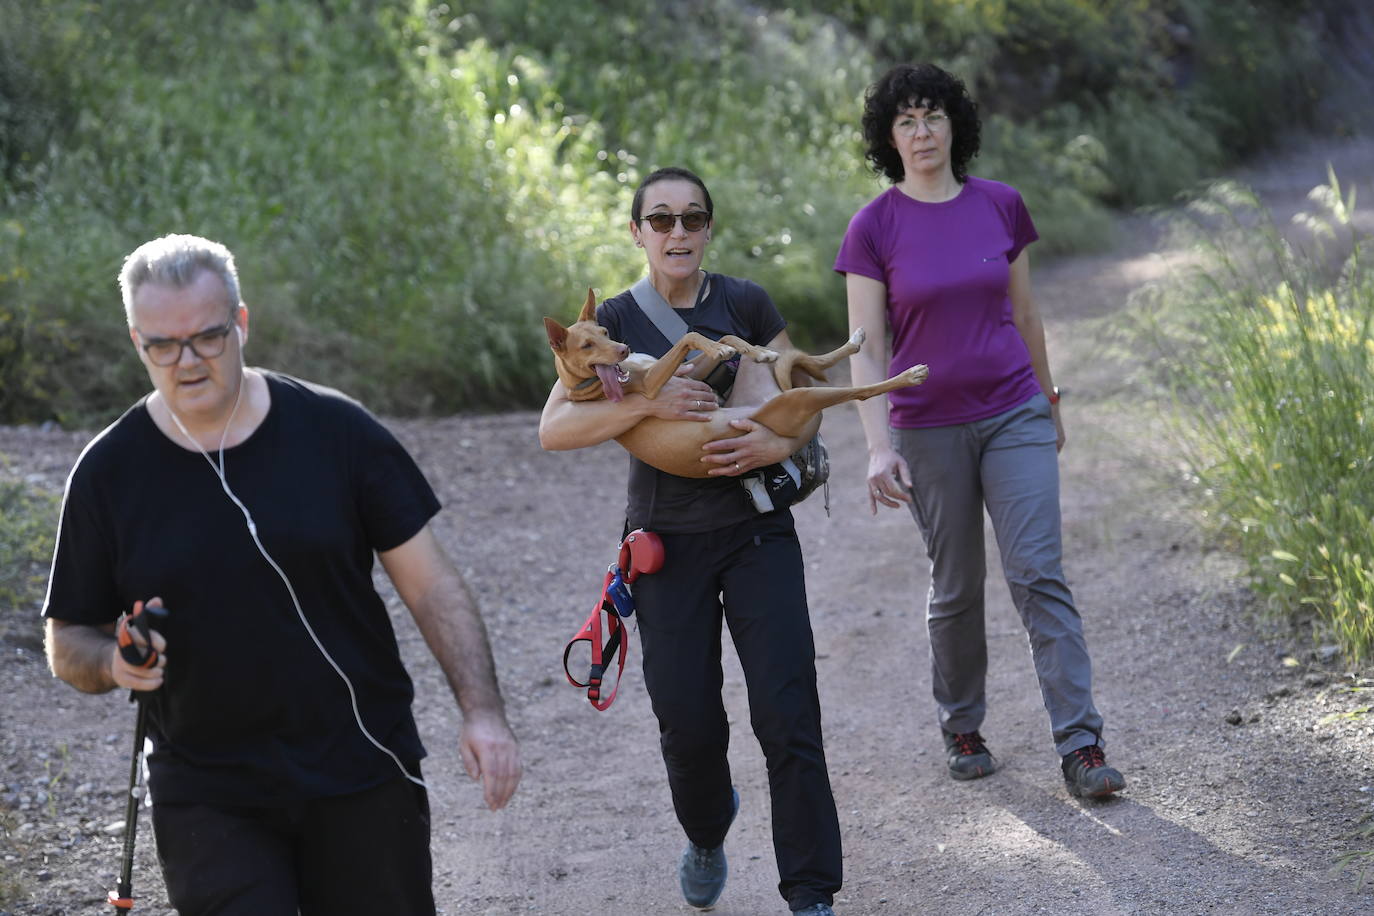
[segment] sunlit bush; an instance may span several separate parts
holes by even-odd
[[[571,317],[587,286],[612,295],[644,270],[626,227],[631,189],[653,167],[685,164],[706,178],[718,202],[718,226],[706,266],[757,280],[775,297],[800,343],[836,344],[845,332],[843,282],[829,269],[850,215],[883,187],[864,163],[858,129],[863,89],[895,60],[934,60],[965,76],[983,107],[987,132],[972,172],[1020,187],[1042,234],[1041,254],[1080,250],[1110,241],[1108,207],[1167,199],[1273,135],[1274,113],[1299,122],[1323,72],[1314,64],[1315,19],[1249,15],[1279,0],[1112,0],[857,0],[649,5],[637,0],[493,0],[479,5],[416,0],[251,0],[229,4],[0,0],[0,413],[0,420],[57,418],[87,425],[107,418],[147,387],[129,347],[114,282],[121,258],[144,239],[176,230],[220,238],[238,253],[253,320],[250,360],[335,384],[387,413],[437,412],[537,403],[551,381],[540,316]],[[1304,10],[1347,0],[1303,0]]]
[[[1207,260],[1196,282],[1174,292],[1162,326],[1167,342],[1162,362],[1177,384],[1181,417],[1178,430],[1193,472],[1221,528],[1235,536],[1249,560],[1255,584],[1276,611],[1299,616],[1313,614],[1356,662],[1374,657],[1374,274],[1368,259],[1369,238],[1352,226],[1353,196],[1343,198],[1333,175],[1330,185],[1313,193],[1326,215],[1305,220],[1310,234],[1303,248],[1288,243],[1250,195],[1233,188],[1218,188],[1195,205],[1200,230],[1195,237]]]
[[[56,497],[16,480],[0,476],[0,635],[24,632],[32,642],[39,628],[38,614],[48,567],[54,548],[54,534],[58,518],[58,502]]]

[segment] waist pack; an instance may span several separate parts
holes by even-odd
[[[816,490],[825,486],[825,509],[829,516],[828,482],[829,472],[828,452],[819,432],[799,450],[783,462],[766,467],[740,477],[740,481],[755,509],[761,513],[775,511],[799,503]]]

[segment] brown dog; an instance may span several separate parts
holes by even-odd
[[[850,400],[861,400],[925,381],[928,367],[919,364],[885,381],[862,387],[793,387],[807,376],[823,382],[826,370],[858,351],[866,336],[859,328],[842,348],[821,356],[808,355],[798,350],[773,351],[727,335],[717,342],[691,331],[659,359],[630,351],[626,345],[610,339],[607,330],[596,324],[594,293],[590,290],[577,322],[566,328],[551,318],[544,319],[559,378],[569,390],[569,400],[621,399],[625,393],[640,393],[652,400],[693,349],[702,351],[690,375],[703,379],[719,362],[742,355],[732,391],[723,409],[712,412],[708,422],[647,417],[616,439],[632,455],[657,469],[682,477],[705,478],[712,466],[701,461],[704,443],[743,434],[729,422],[740,417],[754,420],[783,438],[800,436],[810,419],[824,408]]]

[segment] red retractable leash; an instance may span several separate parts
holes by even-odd
[[[122,866],[117,888],[108,892],[107,899],[118,913],[127,913],[135,906],[132,891],[132,871],[139,806],[144,794],[140,784],[140,763],[146,736],[147,702],[143,692],[132,692],[130,700],[137,700],[137,709],[134,744],[130,769],[129,789],[126,804]],[[159,657],[151,642],[151,630],[160,629],[168,616],[167,608],[146,606],[141,602],[137,602],[133,613],[119,620],[116,636],[118,651],[129,665],[146,669],[155,665]],[[136,630],[144,640],[147,649],[140,649],[130,634],[130,628]]]
[[[601,592],[588,619],[565,647],[563,661],[566,677],[573,686],[586,689],[588,698],[594,708],[601,712],[609,708],[617,694],[627,655],[628,640],[622,620],[634,614],[634,603],[629,587],[641,574],[651,574],[661,569],[664,559],[664,549],[661,539],[654,533],[637,529],[628,534],[621,543],[617,562],[607,569]],[[577,644],[586,641],[592,656],[586,681],[579,681],[570,670],[570,656]],[[615,685],[604,698],[601,689],[606,670],[613,663],[618,664]]]

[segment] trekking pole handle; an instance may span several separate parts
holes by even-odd
[[[157,662],[159,656],[151,643],[151,631],[160,630],[168,615],[167,608],[158,606],[148,606],[140,602],[136,604],[134,612],[121,618],[117,630],[116,639],[120,654],[129,665],[145,669],[153,667]],[[140,648],[133,640],[131,629],[137,632],[146,644],[146,648]]]

